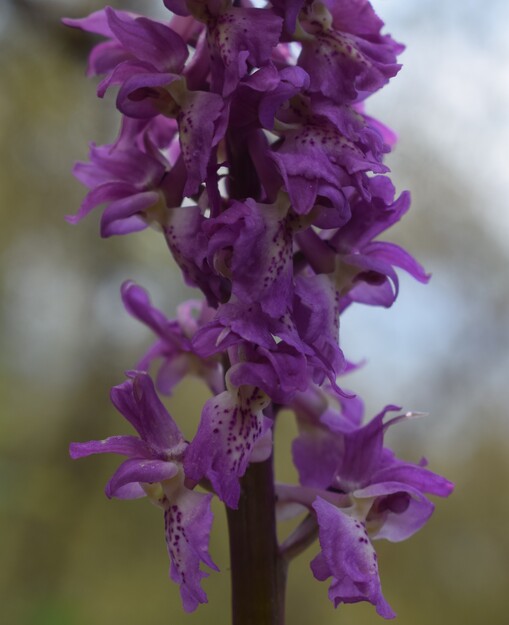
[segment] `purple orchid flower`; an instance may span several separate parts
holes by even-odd
[[[208,552],[209,535],[213,517],[210,508],[211,495],[199,493],[187,487],[183,464],[188,446],[179,429],[158,398],[150,377],[143,372],[130,372],[128,380],[112,389],[111,398],[116,409],[132,424],[139,436],[116,436],[103,440],[70,444],[70,454],[73,459],[101,453],[112,453],[128,456],[107,483],[106,494],[109,498],[131,499],[147,496],[164,511],[166,542],[171,563],[170,576],[179,585],[185,611],[192,611],[201,603],[207,602],[207,597],[200,585],[200,580],[207,575],[200,567],[201,561],[213,570],[218,570]]]
[[[346,363],[338,344],[337,325],[326,310],[317,319],[313,317],[314,310],[320,303],[304,296],[303,292],[296,292],[295,314],[285,314],[275,320],[263,312],[259,304],[243,305],[232,303],[221,306],[213,320],[198,331],[193,340],[196,351],[204,357],[228,349],[238,364],[232,379],[236,385],[243,384],[259,386],[277,403],[289,403],[297,392],[305,390],[312,379],[321,383],[327,377],[338,393],[342,392],[336,384],[336,379]],[[321,290],[316,283],[312,292],[317,296],[319,302],[327,301],[331,289]]]
[[[207,41],[209,46],[212,91],[219,93],[226,97],[230,96],[240,81],[248,72],[250,67],[259,67],[269,60],[273,49],[279,42],[283,21],[268,8],[262,9],[247,7],[233,6],[228,2],[219,2],[212,0],[197,3],[190,0],[164,0],[165,6],[178,15],[190,15],[207,26]]]
[[[177,207],[168,211],[163,232],[168,246],[174,258],[181,270],[184,280],[189,286],[198,287],[206,296],[209,306],[216,308],[220,302],[228,301],[230,294],[230,286],[227,280],[210,266],[208,256],[208,241],[204,228],[207,219],[204,215],[205,211],[200,202],[195,205]]]
[[[259,302],[263,310],[273,317],[278,317],[286,312],[288,299],[291,299],[292,285],[292,258],[293,246],[292,231],[293,227],[292,218],[288,213],[288,202],[277,202],[272,205],[258,204],[248,198],[244,203],[235,202],[220,215],[204,222],[204,230],[208,239],[209,265],[215,267],[220,274],[231,281],[231,295],[240,302],[247,304]]]
[[[151,222],[164,220],[165,207],[163,195],[164,181],[170,163],[154,142],[163,135],[170,143],[178,130],[171,120],[159,120],[154,124],[139,123],[125,118],[117,141],[113,145],[97,146],[92,144],[90,152],[90,162],[76,163],[74,170],[74,176],[90,189],[76,215],[66,217],[67,221],[74,224],[78,222],[99,205],[106,204],[101,220],[101,236],[106,237],[134,232],[145,229]]]
[[[109,7],[82,20],[65,20],[65,24],[113,38],[106,44],[99,44],[96,48],[90,63],[93,73],[107,73],[98,88],[98,94],[102,97],[111,85],[120,85],[117,100],[117,107],[124,115],[138,119],[144,119],[162,115],[177,120],[182,153],[188,176],[183,195],[190,196],[197,192],[200,183],[205,179],[206,169],[212,150],[222,138],[225,132],[228,107],[219,95],[205,91],[190,91],[182,77],[188,54],[187,45],[177,32],[163,23],[115,10]]]
[[[406,539],[419,530],[431,516],[434,506],[424,493],[446,497],[452,492],[453,486],[448,480],[426,469],[424,460],[418,466],[397,459],[392,451],[383,446],[383,436],[388,427],[412,416],[404,414],[384,423],[384,418],[388,411],[400,410],[394,406],[388,406],[365,426],[360,426],[362,406],[356,398],[341,398],[342,408],[340,412],[333,408],[329,397],[318,387],[296,397],[293,404],[301,430],[299,437],[293,442],[293,456],[303,488],[293,490],[293,500],[314,509],[318,523],[321,552],[310,565],[318,580],[333,578],[328,595],[336,606],[342,602],[349,603],[366,600],[374,604],[379,614],[391,619],[394,615],[381,593],[375,552],[369,539],[385,539],[396,542]],[[343,498],[336,503],[327,496],[329,491]]]
[[[163,23],[127,12],[114,10],[110,6],[81,19],[63,19],[66,25],[106,37],[110,40],[98,45],[94,48],[89,60],[89,73],[95,75],[108,74],[107,82],[120,63],[135,61],[145,63],[147,68],[151,66],[154,72],[180,73],[188,56],[188,50],[184,42],[174,29]],[[104,94],[104,85],[98,91]]]
[[[103,42],[94,46],[89,56],[87,72],[87,76],[98,76],[110,72],[120,63],[131,58],[128,52],[116,38],[108,22],[108,18],[105,10],[100,10],[92,13],[86,17],[77,19],[65,18],[62,21],[65,25],[73,28],[77,28],[83,31],[108,38],[108,41]],[[131,13],[123,12],[124,15],[133,19],[137,16]]]
[[[329,274],[337,294],[338,312],[342,312],[353,302],[390,307],[398,295],[399,282],[394,266],[403,269],[421,283],[427,283],[430,277],[416,260],[400,246],[387,242],[373,240],[377,235],[398,221],[409,210],[410,196],[405,191],[394,201],[394,187],[387,177],[377,176],[369,179],[369,199],[356,192],[349,201],[352,214],[347,224],[334,230],[318,232],[309,229],[298,235],[299,246],[313,269],[320,274]]]
[[[388,427],[411,417],[413,413],[393,418],[384,424],[384,418],[388,411],[400,410],[394,406],[388,406],[369,423],[361,427],[352,427],[352,421],[333,411],[324,411],[310,428],[310,412],[305,413],[302,423],[307,424],[293,445],[293,457],[303,485],[350,495],[364,510],[364,520],[372,537],[398,541],[404,540],[419,530],[431,516],[434,506],[423,493],[446,497],[452,492],[453,485],[446,479],[426,469],[423,463],[417,465],[397,459],[393,452],[383,446],[383,436]]]
[[[392,184],[387,178],[375,177],[370,180],[371,196],[370,200],[359,195],[352,203],[352,217],[348,223],[328,240],[328,245],[337,253],[336,286],[342,297],[340,309],[344,310],[351,302],[359,302],[371,305],[391,306],[397,297],[399,285],[394,266],[403,269],[419,282],[426,284],[430,277],[423,268],[411,255],[398,245],[383,241],[373,240],[377,235],[398,221],[409,210],[410,198],[408,192],[402,193],[396,200],[392,200],[394,191]]]
[[[175,386],[187,375],[193,374],[203,379],[215,395],[224,390],[224,374],[219,358],[215,356],[203,359],[194,351],[192,339],[198,330],[211,319],[214,311],[207,307],[205,303],[197,300],[190,300],[179,305],[177,309],[177,320],[169,321],[160,310],[152,306],[147,292],[131,280],[122,285],[122,297],[126,310],[134,317],[150,328],[158,338],[138,363],[137,368],[146,372],[155,359],[163,359],[157,377],[157,388],[162,393],[171,394]]]
[[[311,211],[320,196],[327,198],[336,206],[339,222],[335,225],[342,226],[349,219],[350,213],[345,192],[362,187],[362,181],[367,172],[384,173],[390,171],[382,162],[383,155],[390,149],[377,128],[371,124],[367,118],[351,107],[338,107],[320,96],[312,98],[300,96],[292,98],[292,107],[276,111],[277,121],[284,126],[274,131],[281,135],[281,140],[274,144],[270,157],[274,162],[284,181],[295,211],[301,215]]]
[[[302,50],[298,62],[311,76],[310,91],[320,93],[338,104],[342,104],[362,99],[378,90],[397,74],[402,65],[396,64],[396,58],[405,48],[396,42],[390,36],[379,34],[383,23],[376,15],[367,1],[349,0],[343,3],[327,2],[328,8],[321,2],[306,2],[299,16],[301,33],[298,37],[302,43]]]

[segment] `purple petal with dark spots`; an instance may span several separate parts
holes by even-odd
[[[323,580],[332,577],[328,595],[336,608],[341,603],[356,603],[362,601],[368,601],[374,605],[379,615],[385,618],[392,618],[396,616],[383,596],[380,583],[376,554],[370,542],[365,528],[361,522],[349,516],[333,505],[318,496],[313,505],[318,521],[321,552],[310,564],[316,579]]]
[[[244,474],[248,466],[253,446],[272,425],[262,412],[269,400],[258,388],[242,387],[237,390],[226,391],[208,400],[204,406],[198,430],[186,453],[184,465],[186,475],[197,482],[204,477],[208,478],[218,496],[231,508],[237,508],[240,492],[239,480]]]
[[[234,7],[221,13],[216,19],[213,29],[209,31],[209,38],[211,53],[212,91],[221,92],[224,97],[229,96],[235,89],[239,81],[248,71],[248,64],[258,67],[269,59],[273,48],[278,44],[283,21],[270,10],[253,8]]]
[[[207,603],[207,597],[201,586],[201,579],[208,575],[200,569],[201,561],[215,571],[219,570],[212,560],[208,552],[209,538],[213,517],[210,507],[212,495],[207,495],[181,488],[170,502],[164,513],[166,542],[171,563],[170,574],[172,580],[179,585],[184,609],[188,612],[192,612],[202,603]]]
[[[222,98],[217,94],[201,91],[189,92],[183,101],[181,111],[178,117],[181,149],[188,176],[183,195],[190,196],[195,194],[199,186],[205,179],[207,167],[213,147],[217,144],[222,137],[226,128],[221,118],[227,114],[227,106]]]

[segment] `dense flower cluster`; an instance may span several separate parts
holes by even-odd
[[[334,604],[369,600],[383,617],[394,616],[381,591],[373,539],[403,540],[420,529],[434,509],[426,494],[448,496],[452,485],[423,466],[400,461],[382,442],[387,427],[410,417],[410,413],[384,419],[391,406],[363,426],[361,401],[340,389],[337,379],[349,366],[339,344],[339,315],[353,302],[390,307],[398,293],[397,267],[424,283],[429,279],[424,270],[404,249],[376,238],[409,210],[409,193],[396,194],[382,159],[395,140],[390,130],[364,113],[364,101],[399,71],[397,56],[403,47],[382,31],[383,24],[367,0],[275,0],[253,6],[249,0],[164,0],[169,20],[159,21],[108,8],[81,19],[65,19],[67,25],[105,37],[90,53],[89,74],[101,76],[98,96],[115,87],[122,125],[114,144],[90,147],[90,162],[76,164],[75,176],[90,189],[72,224],[102,205],[101,236],[132,233],[153,224],[162,233],[186,283],[202,290],[206,300],[183,303],[173,321],[152,305],[146,290],[130,281],[121,287],[126,311],[153,330],[157,340],[124,382],[112,390],[112,402],[139,434],[71,445],[72,457],[109,452],[128,456],[106,486],[106,495],[125,499],[146,495],[163,509],[172,579],[180,585],[184,608],[191,611],[205,601],[200,564],[216,569],[208,553],[211,496],[196,489],[201,483],[233,509],[238,505],[241,479],[250,464],[271,457],[273,424],[281,407],[292,408],[301,431],[292,448],[301,485],[277,485],[278,501],[307,509],[317,523],[320,551],[310,566],[317,580],[332,578],[329,594]],[[168,393],[189,373],[201,377],[212,390],[193,441],[186,441],[155,392]],[[156,386],[147,372],[158,361]]]

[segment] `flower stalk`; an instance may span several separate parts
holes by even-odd
[[[284,625],[284,606],[287,571],[287,561],[280,556],[276,533],[275,496],[272,462],[272,457],[263,462],[250,465],[241,481],[241,491],[238,509],[227,509],[230,549],[232,606],[232,625]]]

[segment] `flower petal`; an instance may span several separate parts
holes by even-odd
[[[363,252],[384,261],[390,264],[403,269],[418,281],[425,284],[429,281],[430,275],[426,273],[424,269],[406,250],[395,244],[387,242],[375,241],[366,246]]]
[[[239,81],[248,71],[248,63],[252,66],[258,67],[269,59],[273,48],[278,44],[282,26],[282,19],[276,15],[269,9],[234,7],[223,12],[216,18],[214,28],[208,32],[211,51],[212,91],[221,92],[224,97],[229,96],[235,89]]]
[[[373,475],[373,483],[386,482],[397,482],[404,483],[423,492],[439,496],[446,497],[452,493],[454,486],[452,482],[441,476],[421,466],[408,463],[394,458],[388,464],[388,466],[384,466]]]
[[[106,182],[92,189],[86,196],[80,207],[79,212],[75,215],[69,215],[65,217],[66,221],[73,224],[77,223],[86,216],[95,208],[101,204],[114,202],[134,195],[138,193],[136,187],[127,183],[119,182]]]
[[[137,483],[157,483],[171,478],[178,474],[179,468],[175,463],[161,460],[154,460],[143,458],[131,458],[122,463],[106,485],[105,492],[108,498],[116,497],[125,498],[126,491],[119,490],[128,484]]]
[[[359,499],[377,497],[367,517],[366,522],[371,535],[375,540],[384,538],[392,542],[398,542],[406,539],[411,536],[424,526],[434,511],[434,504],[430,501],[418,490],[406,484],[394,482],[385,482],[371,485],[358,491],[354,491],[353,496]]]
[[[114,497],[117,499],[130,500],[143,498],[147,496],[146,492],[138,482],[132,482],[120,487],[116,489]]]
[[[316,428],[302,431],[299,437],[294,440],[292,446],[292,457],[299,474],[299,482],[305,486],[326,489],[332,485],[336,474],[341,450],[341,440],[337,437],[333,437],[326,431]]]
[[[86,32],[101,35],[105,37],[112,37],[113,34],[109,25],[105,9],[101,9],[92,13],[86,17],[77,19],[71,18],[63,18],[62,21],[65,25],[73,28],[77,28]]]
[[[187,46],[180,36],[165,24],[143,17],[134,18],[126,12],[116,11],[107,6],[106,11],[109,27],[120,42],[131,54],[142,61],[148,62],[162,72],[170,72],[179,73],[183,68],[188,55]]]
[[[143,218],[144,212],[151,207],[158,203],[160,199],[159,193],[155,191],[147,191],[142,193],[137,193],[110,203],[104,211],[101,220],[100,225],[101,237],[106,238],[115,235],[127,234],[145,229],[149,225]]]
[[[100,93],[104,93],[111,84],[121,84],[116,100],[117,108],[125,115],[131,118],[140,119],[152,118],[162,113],[172,115],[175,105],[166,88],[179,78],[177,74],[155,72],[153,68],[144,63],[132,62],[120,64],[111,75],[100,84]]]
[[[182,434],[157,395],[152,380],[148,374],[141,372],[131,372],[128,380],[112,389],[111,394],[111,400],[120,413],[128,420],[138,432],[143,440],[159,450],[170,450],[180,447],[183,442]]]
[[[250,198],[242,202],[235,202],[218,217],[208,221],[204,227],[209,239],[209,253],[212,264],[220,265],[221,258],[225,255],[231,256],[224,270],[225,275],[231,278],[232,292],[240,301],[248,305],[254,301],[259,303],[264,311],[275,318],[284,314],[291,304],[292,284],[292,240],[290,223],[287,217],[287,205],[260,205]]]
[[[231,508],[237,508],[240,493],[239,480],[244,474],[248,466],[255,443],[259,440],[270,427],[271,423],[263,414],[263,408],[267,406],[269,398],[256,387],[241,387],[232,391],[228,390],[208,400],[204,406],[197,434],[187,450],[184,462],[186,476],[198,481],[204,477],[209,479],[219,497]]]
[[[373,472],[380,466],[383,450],[384,425],[383,420],[387,412],[399,410],[398,406],[388,405],[365,426],[344,434],[345,446],[338,471],[341,481],[347,484],[355,484],[370,483]]]
[[[161,336],[166,325],[170,323],[162,312],[158,309],[152,306],[148,292],[133,281],[125,281],[121,287],[121,296],[125,307],[129,314],[149,327],[156,335]],[[179,326],[174,322],[175,329]]]
[[[305,355],[293,347],[281,342],[272,350],[261,348],[250,350],[247,345],[243,348],[248,352],[249,358],[245,361],[237,364],[231,374],[231,382],[237,386],[246,385],[255,386],[263,390],[274,402],[285,404],[291,401],[296,392],[305,390],[309,382],[309,375]]]
[[[121,63],[129,59],[131,55],[116,41],[110,40],[97,44],[90,53],[88,61],[87,76],[97,76],[111,72]]]
[[[151,448],[145,442],[134,436],[115,436],[102,440],[94,440],[82,443],[70,443],[69,452],[72,459],[76,459],[95,454],[108,453],[113,453],[133,457],[149,458],[152,454]]]
[[[200,569],[200,562],[204,562],[208,566],[214,570],[218,570],[208,552],[209,537],[213,516],[210,508],[211,494],[207,495],[181,488],[178,492],[176,498],[171,501],[164,513],[166,541],[168,551],[171,562],[170,575],[172,580],[179,585],[184,609],[188,612],[194,611],[199,604],[207,602],[207,597],[200,585],[200,580],[208,575]]]
[[[212,153],[212,149],[222,137],[226,129],[225,124],[227,112],[223,98],[216,94],[203,91],[187,91],[181,102],[181,110],[178,118],[181,150],[187,172],[187,180],[184,190],[184,196],[193,196],[198,190],[199,186],[205,179],[208,164]]]
[[[362,601],[369,601],[374,605],[379,615],[385,618],[392,618],[396,616],[382,595],[378,571],[377,556],[369,540],[365,529],[361,522],[349,516],[333,505],[318,496],[313,505],[319,525],[319,539],[322,552],[310,564],[316,579],[323,580],[332,575],[332,580],[329,590],[329,597],[336,607],[341,603],[354,603]]]

